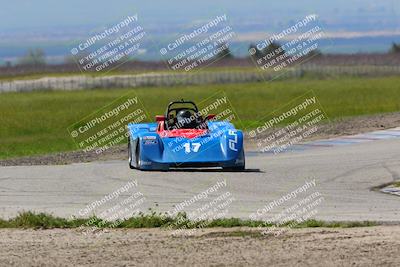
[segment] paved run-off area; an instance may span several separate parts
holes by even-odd
[[[144,201],[135,207],[146,213],[149,207],[157,211],[193,211],[228,191],[231,200],[224,208],[223,216],[246,218],[259,212],[265,218],[272,219],[285,209],[316,192],[323,199],[315,204],[312,217],[324,220],[347,220],[358,221],[363,220],[387,222],[400,222],[400,197],[382,193],[371,188],[400,180],[400,138],[364,141],[343,145],[316,145],[309,149],[301,150],[274,155],[255,153],[247,153],[247,170],[243,172],[224,172],[208,170],[198,171],[192,170],[164,172],[142,172],[129,169],[126,161],[112,161],[53,166],[18,166],[0,167],[0,217],[5,218],[14,216],[21,211],[39,211],[65,217],[72,215],[91,215],[99,209],[87,209],[87,205],[101,200],[106,196],[127,185],[130,180],[138,183],[133,190],[140,193]],[[287,201],[282,202],[271,209],[262,209],[267,204],[278,200],[308,183],[312,183],[315,178],[315,185]],[[124,197],[130,196],[131,192],[125,192],[119,195],[119,200],[114,199],[104,203],[104,207],[112,207]],[[223,184],[206,197],[200,198],[194,197],[219,183]],[[181,210],[176,208],[178,203],[186,203]]]

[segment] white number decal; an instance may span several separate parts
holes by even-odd
[[[191,149],[190,151],[190,143],[186,143],[184,144],[185,152],[186,153],[190,153]]]
[[[199,143],[192,143],[193,151],[194,152],[198,152],[200,148],[201,144]]]
[[[196,152],[198,152],[200,148],[201,144],[202,143],[186,143],[183,145],[185,149],[185,153]]]
[[[232,130],[229,130],[229,135],[233,136],[233,139],[229,139],[229,148],[234,151],[238,151],[237,147],[236,149],[236,144],[238,143],[238,139],[237,132]]]

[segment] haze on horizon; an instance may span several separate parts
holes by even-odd
[[[64,1],[44,0],[24,0],[10,1],[0,0],[1,7],[0,12],[0,58],[15,57],[19,55],[29,47],[49,47],[48,54],[57,55],[69,49],[61,47],[72,40],[82,38],[91,32],[121,20],[128,15],[137,14],[143,26],[150,35],[156,38],[180,33],[186,27],[209,19],[216,15],[227,14],[230,23],[238,34],[238,41],[249,42],[260,39],[266,34],[272,33],[292,24],[297,20],[309,14],[317,14],[320,22],[330,37],[346,39],[357,38],[376,38],[385,37],[385,43],[380,47],[372,41],[370,46],[366,43],[359,42],[351,46],[345,45],[350,52],[358,51],[381,51],[393,41],[400,41],[400,5],[397,0],[339,0],[335,1],[323,0],[316,2],[312,0],[301,0],[295,1],[283,0],[270,3],[262,0],[253,0],[249,2],[234,0],[206,0],[198,1],[190,0],[150,1],[128,0],[109,1],[101,0],[89,0],[85,1],[77,0]],[[346,51],[340,47],[336,45],[337,51]]]

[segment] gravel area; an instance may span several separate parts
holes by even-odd
[[[173,237],[169,231],[158,229],[124,229],[110,230],[98,236],[85,236],[75,229],[32,230],[14,229],[0,229],[0,266],[398,266],[400,259],[400,226],[377,226],[373,227],[343,229],[337,228],[315,228],[289,230],[278,237],[261,235],[258,229],[240,228],[232,228],[228,229],[220,228],[198,230],[193,237]]]

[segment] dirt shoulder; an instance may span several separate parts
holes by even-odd
[[[399,127],[400,125],[400,112],[390,113],[377,115],[363,116],[345,118],[333,121],[331,123],[320,125],[317,133],[311,136],[310,140],[329,138],[338,136],[351,135],[373,131]],[[87,153],[80,151],[58,153],[40,156],[23,157],[3,160],[0,160],[0,166],[38,165],[59,165],[84,162],[108,160],[127,160],[127,145],[120,145],[112,148],[99,155],[95,153]],[[246,150],[255,150],[256,148],[255,142],[250,142],[246,140]],[[269,133],[267,132],[258,137],[261,138]]]
[[[109,230],[98,237],[92,236],[86,236],[74,229],[35,230],[5,229],[0,229],[0,266],[184,266],[342,266],[398,266],[400,256],[398,252],[400,245],[400,226],[379,226],[373,227],[339,229],[317,228],[299,229],[291,230],[277,237],[260,235],[260,230],[245,228],[219,228],[200,230],[192,237],[173,237],[169,231],[158,229],[125,229]]]

